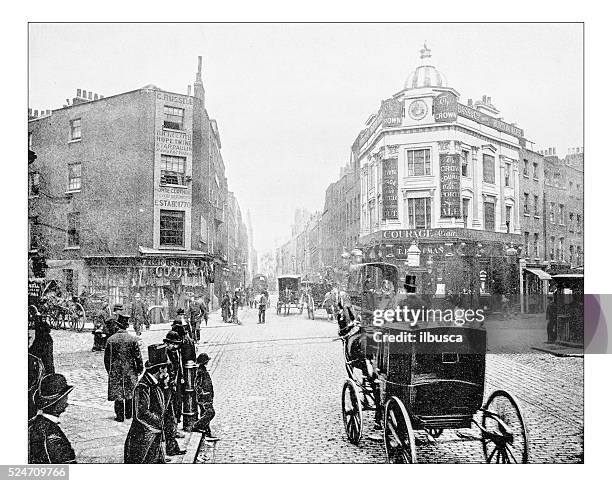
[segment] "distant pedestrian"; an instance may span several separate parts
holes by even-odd
[[[166,346],[161,344],[155,344],[148,347],[148,359],[145,365],[145,373],[139,381],[134,391],[134,418],[126,438],[124,452],[124,463],[141,464],[165,463],[164,438],[164,415],[166,407],[166,401],[164,395],[164,389],[167,385],[169,363],[166,352]]]
[[[190,323],[192,330],[193,338],[197,343],[200,339],[201,322],[204,318],[207,323],[208,317],[208,310],[201,297],[193,300],[190,304],[189,312],[190,316]]]
[[[129,316],[122,314],[118,314],[118,330],[107,342],[104,355],[104,363],[108,376],[108,401],[114,401],[115,420],[119,422],[132,418],[132,407],[133,392],[143,368],[142,358],[137,338],[127,332]]]
[[[267,302],[266,295],[262,293],[259,298],[258,305],[259,312],[258,315],[259,323],[265,323],[265,314],[267,307]]]
[[[131,305],[131,314],[130,316],[132,320],[135,332],[139,336],[141,335],[143,326],[148,330],[150,327],[150,322],[148,316],[148,311],[147,307],[145,303],[141,298],[141,294],[137,292],[134,296],[134,299]]]
[[[231,300],[228,292],[225,292],[222,299],[221,303],[222,315],[223,322],[226,323],[230,321],[231,315]]]
[[[210,423],[216,414],[213,406],[214,392],[212,380],[206,366],[210,359],[206,353],[201,353],[197,358],[198,369],[196,373],[195,384],[196,399],[200,412],[200,418],[194,425],[193,431],[201,432],[204,436],[205,440],[212,441],[219,439],[211,434]]]
[[[46,374],[55,374],[53,350],[53,340],[51,336],[49,325],[43,320],[42,315],[38,314],[35,318],[35,337],[29,349],[29,353],[37,357],[42,361]]]
[[[552,343],[556,342],[557,334],[557,327],[558,307],[555,301],[555,296],[548,296],[548,303],[546,311],[547,331],[547,342]]]
[[[63,375],[54,373],[43,377],[34,398],[37,414],[28,422],[28,463],[33,464],[59,464],[76,463],[75,453],[70,442],[60,427],[60,416],[66,409],[68,405],[68,395],[74,387],[68,385]]]
[[[232,314],[231,318],[233,323],[237,324],[241,324],[240,323],[238,316],[238,310],[240,303],[240,294],[238,289],[237,288],[231,301],[232,307]]]

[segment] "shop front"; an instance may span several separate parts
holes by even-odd
[[[142,255],[138,257],[85,257],[89,277],[88,288],[89,293],[101,293],[107,295],[111,305],[122,304],[128,309],[136,293],[139,293],[149,308],[154,307],[159,310],[152,313],[155,319],[173,319],[178,308],[186,308],[191,297],[209,297],[214,288],[214,264],[209,256],[199,256]]]
[[[364,256],[364,261],[381,261],[394,264],[399,267],[401,281],[408,275],[416,276],[417,292],[434,297],[443,297],[451,294],[461,296],[461,301],[464,306],[481,306],[493,311],[501,307],[501,296],[506,295],[512,301],[518,303],[520,291],[519,276],[519,252],[520,236],[508,233],[496,233],[462,228],[450,229],[417,229],[383,230],[363,238],[360,247]]]

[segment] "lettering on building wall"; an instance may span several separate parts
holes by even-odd
[[[187,156],[192,154],[192,139],[191,134],[180,132],[169,131],[162,128],[156,130],[156,135],[155,140],[156,146],[156,150],[164,154],[168,155]]]
[[[382,214],[383,212],[382,218],[385,220],[398,219],[398,161],[397,157],[392,159],[387,159],[382,162],[383,175],[382,186]]]
[[[365,130],[361,134],[359,138],[359,144],[361,147],[380,126],[386,127],[397,126],[401,125],[402,120],[401,113],[402,103],[396,99],[393,98],[386,100],[381,102],[381,106],[375,118]]]
[[[452,122],[456,121],[458,109],[457,108],[457,98],[453,93],[448,92],[438,95],[433,101],[433,114],[436,122]]]
[[[440,181],[441,189],[440,200],[441,210],[440,215],[444,218],[452,217],[457,218],[461,218],[461,202],[460,169],[460,156],[457,154],[452,155],[440,154]]]
[[[157,94],[157,99],[166,102],[177,103],[185,105],[192,105],[193,101],[191,97],[187,97],[175,94],[159,92]]]

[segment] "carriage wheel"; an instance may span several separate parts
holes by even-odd
[[[277,304],[277,315],[280,315],[281,313],[281,305],[279,304]]]
[[[347,379],[344,384],[342,392],[342,406],[344,427],[349,441],[353,444],[357,445],[361,441],[363,426],[363,415],[362,406],[358,391],[354,381]]]
[[[51,311],[49,315],[49,324],[51,328],[59,330],[65,328],[64,315],[61,310],[56,308]]]
[[[81,304],[75,303],[70,310],[69,317],[70,328],[79,332],[83,330],[85,326],[85,311]]]
[[[397,397],[393,396],[387,401],[385,406],[384,425],[384,440],[388,463],[416,463],[416,452],[414,432],[411,423],[410,418],[402,402]]]
[[[528,434],[519,406],[513,397],[504,390],[496,390],[491,395],[483,408],[482,427],[482,442],[485,459],[487,463],[528,463]]]
[[[33,305],[29,305],[28,308],[28,327],[29,329],[33,329],[35,327],[36,317],[39,313],[37,307]]]

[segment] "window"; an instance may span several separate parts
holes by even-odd
[[[508,233],[510,230],[510,229],[512,218],[512,206],[506,206],[506,217],[505,222],[507,229]]]
[[[574,247],[573,245],[569,245],[569,263],[572,264],[573,264],[574,258]]]
[[[374,172],[375,168],[373,163],[368,168],[368,179],[367,183],[368,189],[372,189],[374,186]]]
[[[556,222],[555,221],[555,204],[551,202],[549,205],[549,221],[552,223]]]
[[[463,199],[462,200],[462,216],[465,223],[467,226],[467,221],[469,217],[469,211],[470,199],[465,198]]]
[[[528,161],[529,160],[525,159],[522,161],[524,162],[523,169],[523,175],[527,177],[528,175]]]
[[[494,184],[495,182],[495,162],[494,157],[490,155],[484,154],[483,157],[483,182]]]
[[[525,252],[525,256],[529,256],[530,254],[530,247],[529,232],[525,232],[524,235],[524,242]]]
[[[178,130],[183,130],[184,120],[184,109],[168,106],[164,106],[164,120],[163,127],[166,128]]]
[[[558,260],[563,261],[565,260],[564,249],[564,238],[562,237],[560,238],[559,239],[558,249],[557,254]]]
[[[580,246],[577,246],[576,249],[576,262],[577,266],[582,266],[582,250]]]
[[[559,215],[558,224],[564,225],[565,223],[565,207],[563,204],[559,204]]]
[[[569,184],[569,189],[572,190],[573,188],[573,181],[570,181]]]
[[[550,248],[549,250],[550,260],[554,260],[555,258],[554,249],[555,251],[555,237],[553,236],[551,237],[550,238]]]
[[[71,248],[78,247],[80,246],[80,241],[79,232],[80,226],[79,215],[78,211],[73,213],[68,213],[67,220],[67,246]]]
[[[534,196],[534,216],[539,216],[539,196],[535,195]]]
[[[181,211],[172,211],[160,210],[160,246],[175,246],[180,247],[184,246],[184,223],[185,213]]]
[[[582,233],[581,216],[580,214],[576,214],[576,231],[580,233],[581,231]]]
[[[570,232],[574,232],[574,215],[571,211],[569,214],[569,225],[568,223],[569,230]]]
[[[423,150],[415,150],[407,151],[407,157],[406,161],[407,167],[406,174],[409,176],[414,176],[431,175],[431,171],[430,152],[428,148]]]
[[[491,231],[495,231],[495,202],[485,202],[484,205],[485,227],[485,230]]]
[[[580,191],[580,184],[577,183],[576,186],[576,191]]]
[[[185,185],[185,173],[186,157],[181,157],[161,154],[161,184],[168,185]]]
[[[524,214],[529,214],[529,195],[528,193],[524,193]]]
[[[72,269],[63,269],[64,280],[65,286],[67,293],[74,295],[77,295],[78,291],[78,273]]]
[[[539,178],[538,167],[538,163],[534,162],[533,165],[533,179],[538,180]]]
[[[511,187],[511,164],[506,162],[505,166],[504,177],[505,183],[505,187]]]
[[[405,210],[408,220],[408,228],[413,229],[422,229],[431,227],[431,198],[404,198]]]
[[[82,167],[81,163],[74,163],[68,165],[68,191],[77,191],[81,189],[81,183]]]
[[[534,233],[534,255],[536,258],[539,257],[539,235],[538,233]]]
[[[465,150],[463,150],[461,154],[461,172],[462,176],[466,177],[470,177],[469,162],[469,151]]]
[[[79,118],[75,119],[70,122],[71,136],[71,140],[80,140],[81,138],[81,119]]]
[[[32,149],[33,137],[32,132],[28,132],[28,148],[31,149]]]

